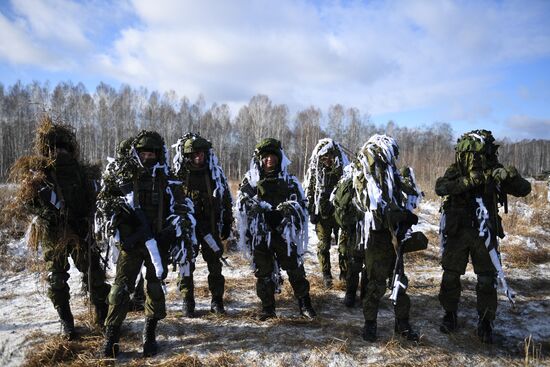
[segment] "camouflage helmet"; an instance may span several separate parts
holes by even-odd
[[[466,169],[472,169],[475,164],[472,162],[479,160],[483,168],[492,166],[498,163],[497,152],[499,145],[495,144],[495,140],[490,130],[475,130],[465,133],[457,140],[457,144],[455,147],[457,162],[465,166]]]
[[[184,141],[183,146],[183,153],[188,154],[200,151],[207,151],[212,148],[211,142],[197,134],[189,133],[183,137]]]
[[[270,153],[277,155],[280,160],[281,154],[282,146],[280,141],[276,139],[272,138],[265,138],[258,143],[255,148],[255,155],[260,158],[265,155]]]
[[[52,119],[49,115],[45,115],[41,120],[37,128],[37,133],[35,141],[35,150],[37,154],[47,157],[52,157],[55,153],[56,148],[64,148],[73,158],[78,158],[79,152],[79,148],[76,139],[76,135],[72,126],[59,123],[54,123]]]
[[[164,140],[161,135],[156,132],[152,131],[142,130],[136,137],[133,142],[134,148],[139,151],[143,151],[160,152],[164,149]]]
[[[120,158],[124,157],[128,155],[131,149],[132,145],[132,138],[127,138],[129,139],[125,139],[120,142],[117,148],[117,157]]]

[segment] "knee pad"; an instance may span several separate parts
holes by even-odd
[[[128,291],[126,286],[124,285],[116,284],[115,282],[115,284],[111,286],[111,289],[108,296],[108,301],[110,305],[118,305],[129,301],[129,291]]]
[[[478,291],[484,293],[490,293],[494,292],[497,286],[496,280],[496,276],[493,274],[479,274],[477,278],[478,279],[477,286]]]
[[[67,282],[68,278],[69,278],[68,274],[64,273],[54,272],[55,273],[50,273],[48,276],[48,280],[50,287],[51,291],[57,291],[62,290],[68,287]]]
[[[149,297],[150,298],[154,301],[159,301],[163,299],[164,297],[164,293],[160,282],[154,282],[148,281],[147,284],[147,293]]]

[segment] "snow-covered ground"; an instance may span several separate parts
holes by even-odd
[[[287,279],[281,294],[277,296],[277,319],[261,323],[254,319],[260,304],[255,292],[255,279],[246,259],[237,253],[229,252],[230,267],[225,267],[227,316],[215,316],[208,313],[210,298],[207,287],[207,271],[205,263],[199,255],[195,276],[198,317],[192,320],[182,317],[181,298],[176,289],[176,273],[169,273],[167,299],[168,317],[160,323],[158,335],[161,352],[147,363],[157,364],[185,356],[198,359],[206,365],[227,364],[269,366],[346,366],[399,364],[414,365],[436,364],[441,365],[499,365],[524,364],[524,339],[531,336],[537,351],[540,347],[544,355],[550,347],[550,264],[546,263],[517,269],[505,266],[509,283],[518,293],[516,309],[511,309],[504,296],[499,293],[499,306],[495,330],[495,345],[487,346],[479,343],[474,333],[477,316],[475,310],[475,276],[470,265],[463,279],[463,295],[459,316],[461,329],[452,336],[441,334],[438,327],[442,312],[437,297],[441,273],[438,261],[439,251],[437,240],[438,218],[438,203],[424,201],[419,209],[420,222],[417,228],[426,232],[430,240],[429,248],[422,257],[415,256],[405,265],[410,281],[411,321],[422,335],[420,343],[411,343],[393,335],[393,312],[387,293],[382,302],[378,319],[378,342],[365,343],[360,336],[363,318],[360,306],[350,309],[343,306],[344,287],[338,280],[330,291],[323,288],[316,255],[316,235],[310,225],[310,244],[305,260],[314,306],[320,316],[312,321],[301,319]],[[40,274],[24,271],[19,273],[5,272],[0,273],[0,366],[14,366],[23,364],[27,354],[40,352],[60,330],[55,311],[46,295],[46,288]],[[71,303],[82,338],[72,343],[86,343],[90,339],[96,349],[102,339],[97,332],[87,336],[88,309],[80,289],[80,275],[73,266],[70,273]],[[131,363],[140,356],[143,313],[130,312],[122,330],[120,364]],[[97,365],[97,350],[88,350],[72,363],[80,365]],[[24,241],[10,243],[9,251],[16,257],[26,255]],[[335,246],[331,250],[334,277],[338,275],[337,252]],[[538,364],[546,364],[548,360],[538,359]]]

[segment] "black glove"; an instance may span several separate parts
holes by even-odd
[[[264,213],[264,216],[267,223],[274,231],[281,222],[282,222],[283,218],[283,216],[280,211],[276,210],[272,210]]]
[[[314,225],[316,225],[319,221],[319,217],[318,215],[313,213],[314,214],[310,214],[309,219],[310,217],[310,222]]]
[[[390,223],[394,226],[398,226],[396,225],[403,224],[409,226],[416,225],[418,222],[418,218],[415,214],[408,210],[391,210],[389,214],[390,219],[389,217]]]
[[[158,246],[164,246],[168,247],[176,241],[176,231],[174,227],[175,226],[169,225],[168,226],[162,229],[160,233],[159,233],[155,236],[158,244],[160,245]]]
[[[220,235],[220,239],[223,240],[224,240],[228,239],[231,233],[231,226],[232,225],[224,224],[222,228],[221,234]]]

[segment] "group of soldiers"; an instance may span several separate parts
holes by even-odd
[[[427,238],[412,229],[419,219],[413,212],[423,194],[416,182],[412,167],[397,168],[399,148],[395,139],[385,135],[373,135],[362,147],[350,163],[342,146],[329,138],[320,140],[311,156],[304,186],[288,170],[290,163],[279,140],[267,138],[257,144],[248,170],[240,185],[234,205],[226,178],[210,142],[197,134],[187,133],[177,140],[171,163],[164,139],[156,132],[144,130],[120,143],[116,158],[110,158],[97,188],[93,171],[79,160],[77,140],[71,128],[45,118],[38,129],[34,156],[23,157],[14,166],[13,175],[20,183],[19,196],[25,210],[32,215],[48,271],[48,294],[60,318],[63,335],[72,340],[76,335],[69,300],[69,255],[80,272],[94,306],[97,325],[105,326],[105,340],[100,353],[105,357],[117,357],[121,326],[131,306],[130,297],[135,292],[138,276],[145,279],[143,355],[147,357],[157,354],[156,330],[158,321],[166,317],[165,280],[170,262],[178,267],[178,287],[183,298],[183,315],[195,317],[194,274],[196,257],[200,251],[208,267],[208,287],[211,294],[211,313],[224,314],[224,241],[231,236],[235,215],[240,247],[251,256],[261,310],[257,318],[262,321],[276,317],[275,297],[282,285],[281,269],[286,271],[302,316],[311,319],[316,317],[304,268],[304,257],[308,242],[308,221],[314,225],[319,240],[317,253],[325,288],[332,287],[330,250],[333,239],[338,246],[339,279],[347,285],[343,304],[353,308],[360,290],[365,322],[362,337],[369,342],[376,341],[378,307],[389,283],[395,314],[395,333],[413,341],[419,341],[419,336],[409,322],[410,299],[406,293],[408,281],[404,271],[403,254],[427,247]],[[492,327],[497,305],[497,279],[501,281],[511,301],[514,294],[506,285],[498,251],[498,239],[504,236],[498,211],[499,205],[506,207],[506,195],[525,196],[530,192],[530,184],[512,167],[505,168],[498,162],[496,145],[490,131],[478,130],[465,134],[457,141],[455,161],[437,181],[436,194],[444,198],[441,213],[442,278],[439,299],[445,313],[440,326],[441,332],[450,333],[458,328],[457,309],[461,291],[460,276],[464,274],[470,255],[477,278],[478,335],[483,342],[492,343]],[[105,283],[106,256],[116,262],[116,275],[112,285]],[[98,244],[110,242],[110,253],[103,256]]]

